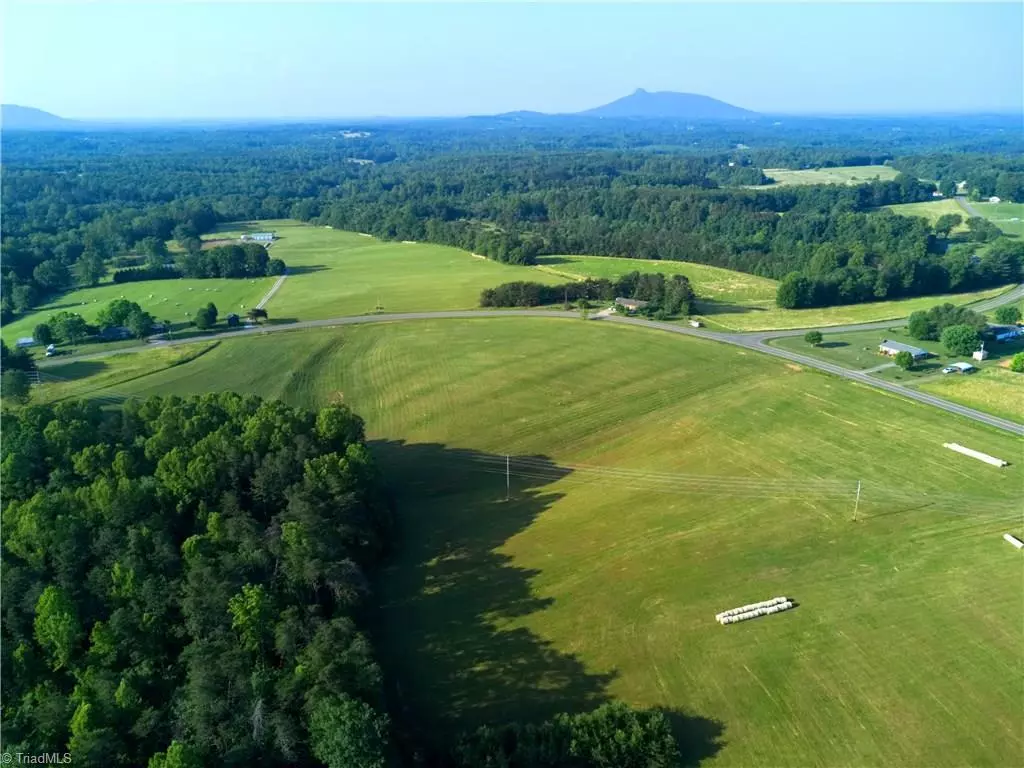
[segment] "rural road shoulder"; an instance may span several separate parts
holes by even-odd
[[[955,200],[963,210],[973,217],[981,217],[981,213],[970,204],[964,196],[955,196]]]
[[[278,278],[266,294],[256,306],[256,309],[263,309],[266,305],[274,296],[281,287],[288,276],[287,268],[284,273]]]
[[[730,334],[691,328],[670,323],[620,316],[592,317],[591,322],[613,323],[653,329],[727,344],[767,354],[920,402],[995,428],[1024,436],[1024,425],[998,417],[896,384],[872,377],[861,371],[856,371],[805,355],[766,345],[764,334]],[[311,328],[328,328],[352,325],[439,319],[482,319],[498,317],[531,317],[569,320],[579,317],[575,313],[545,310],[453,310],[447,311],[396,313],[355,316],[266,326],[160,343],[160,348]],[[75,356],[75,360],[94,359],[155,348],[154,343],[85,355]],[[44,368],[59,362],[55,360],[41,363],[39,367]],[[847,326],[848,330],[864,326]]]

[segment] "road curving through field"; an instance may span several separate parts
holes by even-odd
[[[591,317],[588,322],[607,322],[651,329],[719,342],[767,354],[810,368],[822,371],[922,403],[997,429],[1024,436],[1024,426],[1011,420],[998,417],[913,389],[815,358],[768,345],[766,339],[805,331],[742,333],[724,333],[638,318],[609,315]],[[481,309],[363,315],[256,327],[174,341],[158,342],[162,347],[314,328],[331,328],[372,323],[406,322],[415,320],[456,319],[518,318],[525,317],[568,320],[580,318],[575,312],[544,310],[485,310]],[[95,359],[154,348],[153,343],[96,353],[74,356],[75,360]],[[829,330],[835,332],[881,328],[891,326],[891,322],[847,326]],[[998,298],[1002,304],[1024,295],[1024,284]],[[38,363],[43,368],[62,362],[58,359]]]

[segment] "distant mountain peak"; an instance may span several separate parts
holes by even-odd
[[[638,87],[633,93],[604,105],[580,112],[575,114],[598,117],[694,119],[707,119],[712,120],[749,118],[757,116],[756,113],[704,95],[669,91],[652,92]]]
[[[41,130],[67,128],[75,126],[76,121],[66,119],[45,111],[36,108],[12,104],[1,104],[0,109],[0,126],[5,130]]]

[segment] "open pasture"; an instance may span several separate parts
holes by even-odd
[[[798,170],[778,169],[764,169],[764,174],[775,180],[775,185],[789,186],[798,185],[832,184],[855,185],[877,180],[885,181],[894,179],[898,175],[898,171],[892,167],[880,165],[869,165]]]
[[[968,304],[997,296],[1007,290],[1008,286],[967,293],[927,296],[869,303],[805,309],[780,309],[771,301],[730,304],[711,301],[698,302],[698,316],[707,322],[709,327],[737,331],[781,330],[800,328],[809,328],[904,319],[916,310],[925,310],[941,303]]]
[[[267,308],[272,318],[318,319],[372,313],[378,308],[388,312],[421,311],[477,308],[481,290],[509,281],[530,279],[547,283],[564,282],[563,278],[475,257],[462,249],[425,243],[388,242],[354,233],[284,221],[260,222],[281,236],[270,251],[289,265],[289,276]]]
[[[931,394],[1009,419],[1024,423],[1024,374],[1013,372],[1003,365],[989,365],[976,373],[966,376],[954,375],[932,378],[919,384],[918,388]]]
[[[1019,718],[1023,625],[1019,553],[1001,539],[1006,530],[1020,534],[1021,467],[1017,439],[938,411],[751,352],[640,329],[573,320],[484,319],[398,323],[227,340],[197,359],[107,390],[124,396],[232,389],[310,406],[341,400],[361,413],[395,497],[401,541],[375,589],[383,604],[375,636],[397,705],[439,730],[591,706],[611,697],[669,710],[688,758],[720,766],[1011,765],[1024,749]],[[796,609],[728,627],[716,623],[716,612],[777,595],[793,597]],[[1012,461],[999,470],[942,448],[951,440]],[[856,481],[864,483],[857,522],[852,522]],[[512,492],[506,501],[506,459]]]
[[[538,257],[537,270],[569,280],[579,280],[587,278],[601,278],[614,279],[633,271],[645,273],[661,273],[667,276],[681,274],[688,278],[698,297],[723,303],[738,303],[763,302],[774,301],[777,282],[771,279],[711,266],[687,262],[590,256],[559,255]]]
[[[938,218],[947,214],[953,214],[960,215],[962,219],[961,224],[954,228],[954,233],[967,231],[966,222],[969,215],[954,199],[946,198],[925,202],[898,204],[885,206],[885,208],[899,215],[927,218],[929,224],[934,225]]]
[[[998,203],[978,202],[971,204],[979,213],[1001,229],[1006,234],[1018,237],[1024,237],[1024,203],[1002,202]]]
[[[66,293],[26,315],[18,318],[3,327],[3,338],[9,344],[19,337],[31,336],[34,328],[57,312],[66,310],[80,314],[88,322],[94,322],[99,311],[111,301],[122,297],[137,303],[159,321],[168,320],[175,324],[189,322],[199,308],[211,302],[217,305],[221,318],[231,311],[244,316],[246,309],[255,306],[271,287],[275,278],[238,279],[183,279],[158,280],[119,284],[107,283]]]

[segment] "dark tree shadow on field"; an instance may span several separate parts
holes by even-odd
[[[823,342],[817,345],[820,348],[825,349],[840,348],[849,346],[849,342],[837,341],[832,341],[830,342]]]
[[[704,315],[726,314],[758,312],[766,311],[766,308],[754,306],[735,304],[712,299],[702,298],[696,298],[696,313]]]
[[[292,276],[317,272],[325,271],[329,268],[321,263],[316,265],[290,266],[288,268],[288,275]]]
[[[81,361],[70,361],[66,363],[48,366],[40,370],[40,378],[43,383],[58,381],[66,381],[83,379],[96,374],[108,367],[104,361],[83,360]]]
[[[540,572],[519,566],[499,549],[528,526],[562,495],[543,489],[572,471],[541,456],[511,456],[511,494],[506,501],[505,457],[435,444],[409,444],[399,441],[374,441],[370,445],[385,475],[396,511],[397,543],[378,580],[375,642],[386,674],[389,705],[402,741],[444,751],[458,733],[487,723],[538,722],[560,712],[586,712],[610,700],[607,689],[617,673],[589,671],[574,654],[565,653],[529,629],[502,627],[505,622],[547,610],[554,600],[536,595],[530,583]],[[715,753],[721,726],[679,713],[669,713],[677,731],[695,744],[680,744],[681,751],[703,756]]]
[[[724,725],[717,720],[685,714],[675,710],[659,709],[666,716],[679,748],[682,760],[681,765],[685,768],[697,767],[701,762],[715,755],[723,746]]]

